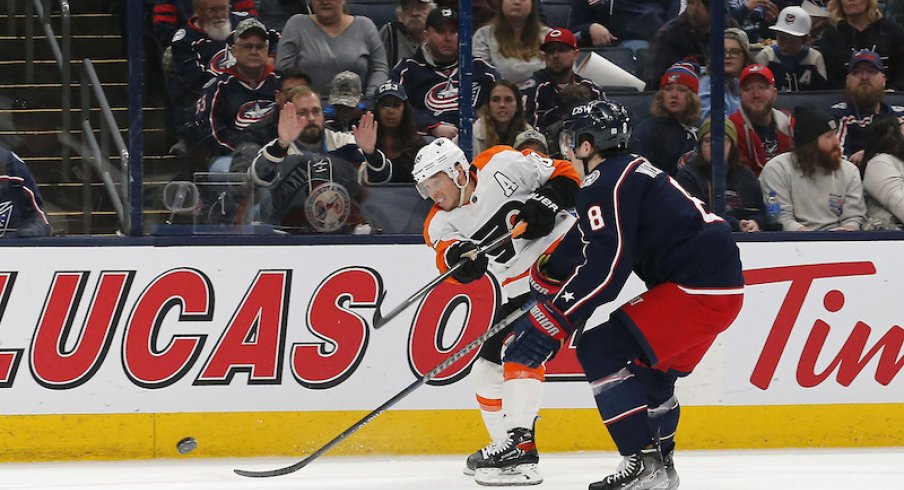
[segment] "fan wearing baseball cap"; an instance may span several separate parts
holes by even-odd
[[[844,156],[856,165],[860,165],[862,160],[865,136],[874,116],[878,114],[893,114],[900,118],[904,118],[904,107],[890,105],[884,101],[887,80],[886,67],[880,55],[875,51],[864,49],[853,53],[848,64],[849,72],[846,78],[845,91],[846,100],[831,106],[831,112],[838,124],[838,133]]]
[[[574,73],[573,68],[579,54],[577,40],[569,29],[557,28],[549,31],[540,46],[545,62],[545,68],[537,71],[528,79],[518,86],[525,98],[525,115],[527,122],[543,131],[557,120],[558,94],[566,86],[583,85],[590,91],[592,99],[601,99],[604,93],[590,80]]]
[[[775,79],[770,69],[756,63],[746,67],[742,72],[740,79],[740,107],[729,118],[736,128],[738,135],[738,146],[741,162],[758,175],[768,160],[789,150],[792,146],[789,115],[773,107],[778,94],[775,85]]]
[[[700,86],[696,67],[689,63],[676,63],[662,76],[659,89],[656,93],[650,107],[650,115],[639,122],[632,131],[628,146],[630,151],[644,156],[655,166],[674,177],[678,169],[678,160],[685,154],[693,149],[696,143],[695,129],[699,120],[701,103],[697,93]]]
[[[774,74],[776,81],[776,87],[780,92],[795,91],[824,90],[829,88],[824,60],[822,54],[808,44],[809,35],[812,25],[811,17],[802,7],[790,6],[781,10],[775,25],[769,27],[775,34],[777,43],[763,49],[755,56],[755,62],[768,67]]]
[[[813,104],[803,104],[794,108],[792,125],[794,144],[794,149],[768,161],[759,177],[765,201],[774,192],[781,209],[777,220],[784,231],[859,231],[865,221],[866,210],[860,173],[856,166],[843,158],[836,132],[837,125],[832,116]]]

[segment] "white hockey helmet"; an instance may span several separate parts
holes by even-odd
[[[412,174],[420,195],[425,199],[429,197],[429,192],[424,184],[426,180],[440,172],[445,172],[462,191],[467,185],[467,180],[464,186],[459,185],[458,180],[459,170],[455,164],[459,164],[467,176],[470,168],[470,164],[462,150],[448,138],[441,137],[434,140],[419,150],[415,159]]]

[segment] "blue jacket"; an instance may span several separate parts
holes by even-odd
[[[695,129],[687,127],[674,118],[659,119],[649,116],[638,123],[633,130],[629,142],[629,151],[645,157],[658,168],[674,176],[678,170],[678,162],[681,157],[695,148],[697,140]]]
[[[43,201],[32,174],[24,162],[13,152],[0,147],[0,237],[41,237],[50,235],[51,227],[45,212],[42,208]]]
[[[670,0],[571,0],[572,9],[569,20],[569,29],[573,31],[580,46],[593,46],[588,29],[591,23],[598,23],[606,27],[619,41],[634,40],[651,40],[653,36],[664,23],[678,14],[678,1]]]

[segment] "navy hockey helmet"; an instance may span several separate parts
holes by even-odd
[[[576,106],[572,109],[571,114],[564,119],[562,130],[559,136],[560,151],[562,155],[567,155],[577,147],[582,137],[589,136],[595,148],[601,151],[610,150],[626,150],[631,132],[630,118],[624,106],[611,100],[599,100]]]

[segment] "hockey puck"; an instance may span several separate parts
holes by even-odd
[[[177,451],[181,454],[186,454],[192,451],[197,448],[198,444],[194,437],[186,437],[179,441],[176,446]]]

